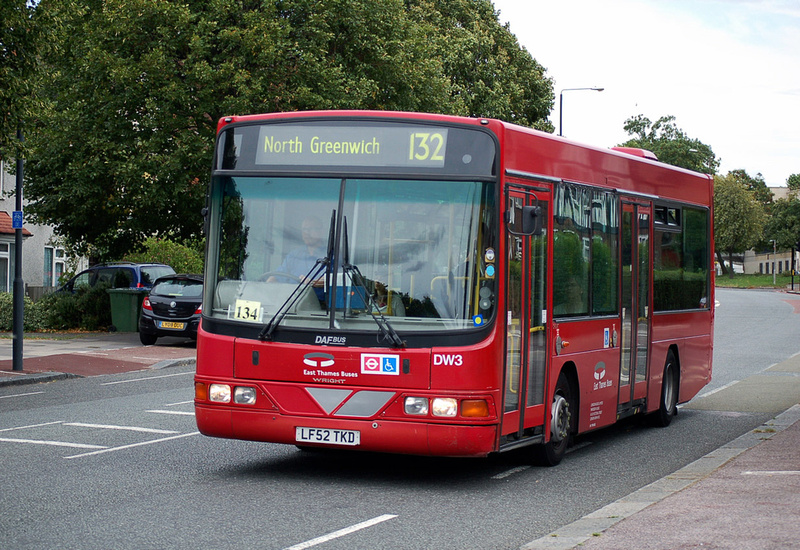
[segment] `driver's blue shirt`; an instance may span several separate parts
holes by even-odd
[[[314,267],[317,261],[325,256],[324,250],[320,248],[316,249],[309,254],[308,247],[300,247],[289,252],[284,260],[276,270],[277,271],[289,274],[299,278],[303,278],[310,275],[315,280],[324,276],[325,270],[321,266],[317,266],[320,272],[310,273]],[[314,290],[320,300],[324,300],[324,290],[314,286]]]
[[[315,264],[317,260],[325,256],[324,250],[320,249],[316,249],[310,254],[307,247],[300,247],[289,252],[284,260],[276,270],[277,271],[290,274],[302,278],[308,276]],[[313,278],[318,279],[324,272],[316,275],[312,273]]]

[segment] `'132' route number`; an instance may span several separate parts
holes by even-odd
[[[444,161],[443,149],[445,142],[445,136],[441,133],[417,132],[410,135],[410,139],[409,160],[428,161]]]

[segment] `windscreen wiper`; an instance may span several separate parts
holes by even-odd
[[[355,290],[367,305],[371,316],[376,323],[385,340],[389,341],[396,347],[400,348],[405,347],[406,343],[398,334],[384,315],[375,301],[371,293],[366,293],[366,287],[365,280],[358,267],[349,262],[349,249],[347,227],[347,221],[345,216],[344,221],[344,227],[342,259],[342,269],[346,277],[349,277]],[[374,314],[377,310],[377,316]]]
[[[333,255],[334,230],[336,213],[334,209],[332,213],[329,233],[329,237],[325,257],[317,259],[303,280],[299,282],[258,335],[259,340],[272,340],[272,334],[276,328],[282,321],[292,306],[294,306],[309,286],[322,275],[323,271],[327,274],[330,266]]]

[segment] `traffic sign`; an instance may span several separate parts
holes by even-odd
[[[12,211],[12,229],[23,229],[23,211]]]

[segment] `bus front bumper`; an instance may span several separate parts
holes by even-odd
[[[335,448],[415,455],[477,457],[485,456],[497,449],[497,425],[466,425],[435,423],[420,421],[327,419],[314,417],[285,415],[274,411],[252,410],[196,403],[195,414],[199,431],[205,435],[215,437],[288,444],[301,446]],[[358,444],[316,443],[298,440],[298,428],[348,435],[357,432]]]

